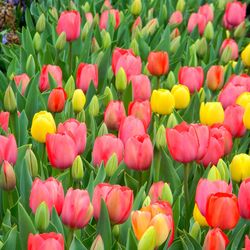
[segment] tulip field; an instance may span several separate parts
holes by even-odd
[[[225,250],[250,249],[250,0],[124,0],[0,0],[0,249],[5,250],[178,250]]]

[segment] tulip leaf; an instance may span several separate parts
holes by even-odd
[[[52,208],[51,221],[54,225],[58,233],[61,233],[64,237],[64,231],[61,219],[60,218],[57,213],[56,209],[54,207]]]
[[[70,246],[69,250],[87,250],[87,249],[76,236],[75,236],[72,241]]]
[[[18,138],[16,138],[18,142],[18,144],[19,146],[24,145],[28,142],[29,137],[28,132],[28,121],[25,111],[23,110],[18,120]]]
[[[176,239],[168,249],[171,250],[176,250],[183,249],[182,242],[179,238],[177,241]]]
[[[199,112],[196,111],[199,110],[200,106],[200,101],[198,93],[196,92],[193,96],[189,105],[189,106],[183,116],[183,119],[189,123],[194,123],[198,121],[199,119]]]
[[[244,246],[242,246],[241,243],[245,234],[248,232],[249,228],[241,218],[237,226],[234,230],[234,234],[231,241],[230,242],[229,246],[228,244],[228,249],[242,249],[240,248]]]
[[[140,55],[143,61],[147,61],[148,55],[151,50],[149,46],[142,37],[139,37],[138,42],[140,53]]]
[[[84,41],[84,44],[81,51],[80,56],[81,54],[80,61],[85,62],[89,62],[90,64],[89,57],[91,56],[89,56],[91,48],[93,32],[93,24],[90,28],[86,38]],[[76,53],[77,52],[76,54],[77,56],[79,52],[77,50],[78,49],[80,48],[76,47]],[[82,43],[82,41],[79,42]]]
[[[17,237],[17,226],[14,226],[10,231],[6,240],[4,243],[4,244],[1,249],[2,250],[7,250],[14,249],[12,250],[16,249]]]
[[[90,198],[92,199],[94,188],[94,179],[93,172],[92,170],[89,178],[88,186],[86,188],[88,191]]]
[[[125,108],[128,113],[128,108],[129,104],[133,99],[133,97],[132,84],[128,84],[123,94],[122,100]]]
[[[128,233],[126,246],[126,250],[137,250],[137,241],[131,229],[132,228],[130,228]]]
[[[51,90],[57,87],[58,85],[55,79],[51,74],[49,71],[48,75],[49,79],[49,83],[50,87]]]
[[[145,183],[140,189],[136,196],[134,200],[133,206],[133,210],[136,210],[140,208],[143,201],[142,198],[143,200],[145,190],[147,185],[147,183]]]
[[[139,182],[137,180],[127,173],[125,173],[124,176],[124,181],[126,186],[130,188],[131,188],[135,193],[138,188]]]
[[[100,183],[104,181],[106,177],[106,174],[105,169],[103,163],[102,163],[98,170],[98,172],[94,182],[94,186],[95,186]]]

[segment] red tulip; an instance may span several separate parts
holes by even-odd
[[[162,181],[158,181],[160,182],[153,183],[152,186],[151,186],[148,194],[151,200],[151,203],[155,203],[156,202],[160,199],[164,185],[165,183]]]
[[[2,128],[6,133],[8,130],[9,120],[9,116],[10,116],[9,112],[2,112],[4,111],[0,112],[0,128]]]
[[[187,28],[189,33],[191,33],[196,27],[197,26],[198,26],[198,30],[200,35],[202,35],[204,32],[207,22],[206,17],[204,15],[197,13],[192,13],[189,19]]]
[[[195,202],[197,205],[202,215],[204,216],[206,215],[207,201],[211,194],[214,194],[219,192],[224,193],[232,193],[232,185],[220,180],[216,181],[211,181],[206,179],[202,179],[202,177],[199,181],[196,189]]]
[[[43,65],[40,76],[39,83],[39,88],[41,92],[43,92],[49,89],[50,89],[49,78],[49,74],[53,77],[56,82],[58,87],[62,87],[62,71],[60,67],[55,65]]]
[[[172,25],[177,25],[182,23],[183,19],[182,12],[180,11],[177,11],[173,12],[169,20],[169,24]]]
[[[107,29],[108,24],[110,16],[112,15],[115,21],[115,29],[117,29],[119,27],[120,23],[120,15],[118,10],[114,9],[109,9],[111,10],[107,10],[103,11],[101,15],[100,20],[99,26],[101,30],[103,29]]]
[[[89,193],[85,190],[76,189],[70,188],[67,192],[64,202],[62,211],[62,215],[61,215],[63,223],[71,228],[78,228],[78,229],[82,228],[87,225],[90,219],[92,218],[93,214],[93,207],[90,201]]]
[[[127,140],[131,137],[135,135],[143,135],[146,133],[145,128],[143,124],[140,119],[133,117],[135,116],[127,116],[122,122],[120,126],[118,136],[122,141],[125,146]]]
[[[117,157],[119,163],[122,161],[124,152],[124,147],[122,141],[118,138],[111,134],[107,134],[107,135],[100,136],[95,139],[92,155],[93,164],[96,166],[100,166],[103,160],[103,162],[105,166],[107,162],[111,156],[115,153]]]
[[[237,198],[234,194],[222,193],[211,194],[207,201],[206,214],[206,219],[208,223],[211,227],[218,227],[223,230],[232,229],[236,226],[240,217],[238,201],[237,202]]]
[[[48,98],[48,107],[49,111],[54,112],[61,112],[64,108],[65,102],[67,98],[67,94],[66,93],[62,87],[58,87],[58,88],[53,89],[50,94]]]
[[[116,71],[116,67],[118,62],[120,58],[121,57],[125,55],[128,55],[135,56],[132,50],[133,49],[126,49],[118,48],[118,47],[114,49],[112,56],[112,68],[114,75]]]
[[[224,234],[222,230],[218,228],[213,229],[209,230],[205,238],[204,244],[203,246],[203,250],[225,250],[227,245],[228,245],[229,241],[229,240],[226,234]]]
[[[151,114],[152,114],[151,110],[151,106],[149,101],[148,100],[140,102],[141,101],[135,101],[130,103],[128,109],[128,115],[131,115],[139,119],[143,122],[145,129],[147,129],[150,123],[151,119]]]
[[[104,112],[104,121],[108,128],[109,129],[114,130],[118,130],[120,126],[121,123],[126,116],[126,113],[123,102],[121,101],[110,101]]]
[[[38,178],[35,179],[32,185],[31,191],[30,194],[29,205],[33,213],[35,214],[37,208],[42,202],[46,203],[49,209],[50,213],[52,212],[52,208],[54,207],[59,215],[61,214],[62,209],[64,201],[64,192],[62,184],[59,181],[52,177],[51,177],[44,181],[43,181]]]
[[[50,163],[53,167],[61,169],[65,169],[71,167],[73,162],[77,155],[77,147],[74,141],[69,135],[65,134],[47,134],[46,137],[46,147],[48,156]]]
[[[69,119],[63,123],[59,123],[57,130],[58,133],[61,134],[68,134],[74,141],[76,145],[77,150],[77,154],[82,154],[84,151],[86,146],[87,134],[87,129],[85,123],[81,123],[78,121],[74,119]]]
[[[212,7],[208,4],[207,4],[200,6],[198,11],[199,12],[197,13],[202,15],[206,18],[206,22],[213,21],[214,15]]]
[[[233,28],[237,26],[245,20],[246,14],[246,9],[247,7],[245,2],[244,4],[238,1],[233,1],[235,2],[229,2],[227,3],[225,12],[223,18],[223,23],[226,28],[229,29]]]
[[[238,57],[238,44],[235,42],[236,41],[230,38],[228,38],[224,40],[220,48],[220,54],[221,56],[225,48],[229,46],[230,47],[232,52],[231,56],[231,60],[236,60]]]
[[[245,250],[250,250],[250,241],[248,236],[246,234],[245,239]]]
[[[153,157],[153,146],[151,141],[149,135],[146,134],[142,136],[134,136],[128,139],[125,145],[124,156],[124,161],[128,168],[140,171],[143,170],[147,170],[151,165],[151,164]]]
[[[13,134],[11,134],[7,136],[8,137],[0,135],[0,164],[5,160],[9,162],[10,164],[15,165],[17,158],[17,153],[18,155],[16,140]]]
[[[209,89],[213,91],[221,89],[223,85],[224,79],[224,70],[223,66],[218,65],[214,65],[210,67],[207,73],[207,76],[206,83]]]
[[[198,92],[201,88],[203,84],[204,78],[204,73],[202,67],[193,67],[183,66],[185,67],[181,67],[179,71],[178,76],[179,83],[188,87],[191,93],[193,93],[196,91]]]
[[[38,234],[32,235],[34,234],[29,234],[28,241],[28,247],[27,245],[28,250],[64,250],[64,239],[63,235],[55,233],[56,232],[52,232],[48,233]]]
[[[80,36],[81,26],[81,19],[80,14],[78,11],[74,10],[69,10],[71,11],[66,11],[62,12],[59,18],[56,30],[58,35],[59,35],[63,32],[65,32],[67,41],[71,42],[72,41],[76,40]]]
[[[97,64],[90,64],[80,63],[77,70],[76,80],[76,84],[77,88],[81,89],[86,93],[88,90],[89,86],[91,82],[92,81],[96,89],[98,85],[98,69]]]
[[[228,106],[225,110],[225,117],[224,122],[223,124],[228,127],[233,137],[242,137],[246,133],[246,129],[243,123],[244,108],[240,106],[235,104],[235,105]]]
[[[151,74],[155,76],[159,76],[163,75],[167,73],[169,69],[169,62],[168,53],[163,51],[158,51],[160,52],[150,52],[148,58],[148,63],[147,67],[150,73]]]
[[[21,91],[22,95],[24,95],[27,87],[30,81],[30,80],[29,76],[25,73],[22,74],[14,76],[14,81],[17,86],[18,87],[21,83],[22,85]]]
[[[250,178],[249,178],[245,180],[241,183],[239,190],[238,197],[238,201],[240,213],[241,217],[245,219],[250,219]]]
[[[133,191],[127,187],[125,186],[116,185],[112,185],[108,183],[101,183],[96,186],[94,190],[92,202],[94,207],[94,216],[96,220],[98,220],[100,215],[101,205],[101,199],[103,199],[106,204],[111,222],[113,223],[111,224],[121,224],[125,222],[128,218],[130,215],[132,209],[133,201]]]

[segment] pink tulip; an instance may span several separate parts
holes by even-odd
[[[17,87],[21,84],[22,84],[21,92],[23,96],[24,95],[27,87],[30,81],[30,80],[29,76],[25,73],[22,74],[14,76],[14,81]]]
[[[104,121],[108,128],[109,129],[114,130],[118,130],[120,126],[121,123],[126,116],[126,113],[123,102],[121,101],[110,101],[104,112]]]
[[[77,70],[76,81],[76,86],[81,89],[86,93],[88,90],[89,86],[91,82],[92,81],[96,89],[98,85],[98,69],[97,64],[90,64],[80,63]]]
[[[206,20],[206,22],[213,21],[214,15],[212,7],[208,4],[206,4],[201,6],[200,5],[198,12],[198,14],[200,14],[204,16],[205,16]]]
[[[245,237],[245,250],[250,250],[250,240],[247,234]]]
[[[178,25],[182,23],[183,19],[182,12],[180,11],[177,11],[173,12],[169,20],[169,24],[172,25]]]
[[[151,186],[148,194],[150,198],[151,202],[151,203],[155,203],[155,202],[159,201],[162,193],[163,188],[165,183],[162,181],[158,181],[160,182],[153,183],[152,186]]]
[[[71,11],[66,11],[62,12],[59,18],[56,30],[57,34],[59,35],[63,32],[65,32],[67,41],[71,42],[72,41],[76,40],[80,36],[81,26],[81,19],[80,14],[78,11],[74,10],[69,10]]]
[[[85,227],[93,216],[93,207],[90,201],[89,193],[85,190],[76,189],[70,188],[67,192],[64,202],[61,216],[62,218],[62,222],[69,227],[75,229],[79,229]]]
[[[37,208],[42,202],[46,203],[51,214],[52,210],[54,206],[59,216],[61,213],[64,201],[64,192],[62,184],[59,181],[52,177],[51,177],[44,181],[37,178],[33,182],[30,194],[29,205],[33,213],[35,214]]]
[[[17,148],[16,140],[13,134],[9,134],[11,135],[5,136],[0,135],[0,164],[5,160],[9,162],[10,164],[15,165],[17,158],[18,151]]]
[[[105,6],[105,8],[110,9],[112,9],[113,8],[110,2],[110,0],[105,0],[103,6]]]
[[[153,146],[151,141],[149,135],[146,134],[142,136],[134,136],[128,139],[125,145],[124,156],[124,161],[128,168],[140,171],[143,170],[147,170],[151,165],[151,164],[153,157]]]
[[[113,52],[112,57],[112,68],[114,75],[115,73],[117,64],[121,56],[122,57],[124,55],[130,55],[135,56],[132,50],[133,49],[124,49],[116,47]]]
[[[106,204],[111,222],[113,224],[121,224],[125,222],[128,218],[130,215],[132,209],[133,201],[133,191],[127,187],[125,186],[116,185],[112,185],[108,183],[101,183],[96,186],[94,190],[92,202],[94,207],[94,216],[96,220],[98,220],[100,215],[101,205],[101,199],[103,199]]]
[[[240,212],[241,217],[248,220],[250,219],[250,184],[250,178],[249,178],[245,180],[241,183],[239,190],[238,197],[238,201]]]
[[[236,60],[238,57],[238,44],[235,42],[236,41],[230,38],[228,38],[224,40],[220,48],[220,54],[221,56],[223,52],[226,47],[230,47],[232,52],[231,56],[231,60]]]
[[[228,244],[229,244],[229,240],[227,236],[222,230],[218,228],[213,228],[215,229],[210,229],[207,234],[204,241],[203,250],[225,250]]]
[[[201,88],[203,84],[204,78],[204,73],[202,67],[193,67],[183,66],[185,67],[181,67],[179,71],[178,76],[179,83],[188,87],[191,93],[193,93],[196,91],[198,92]]]
[[[101,30],[103,29],[107,29],[108,24],[110,16],[112,15],[115,21],[115,29],[117,29],[119,27],[120,23],[120,14],[118,10],[114,9],[109,9],[111,10],[107,10],[103,11],[101,15],[100,20],[99,26]]]
[[[85,123],[81,123],[75,119],[73,119],[71,118],[63,123],[59,123],[57,130],[58,133],[61,134],[68,134],[74,141],[76,145],[77,150],[77,154],[82,154],[84,151],[86,146],[87,134],[87,130],[86,125]]]
[[[125,146],[127,140],[135,135],[143,135],[146,133],[145,128],[143,124],[140,119],[133,117],[135,116],[127,116],[123,121],[120,126],[118,136],[122,141]]]
[[[206,17],[204,15],[196,13],[192,13],[189,19],[187,28],[189,33],[191,33],[196,27],[197,26],[198,26],[198,30],[200,35],[202,35],[204,32],[207,22]]]
[[[49,89],[50,89],[49,78],[49,74],[52,76],[57,84],[57,87],[62,87],[62,71],[60,67],[55,65],[43,65],[42,68],[39,81],[39,88],[41,92],[43,92]]]
[[[4,111],[0,112],[0,128],[2,128],[6,133],[8,130],[9,120],[9,116],[10,116],[9,112],[2,112]]]
[[[100,166],[102,162],[103,162],[105,166],[107,162],[111,156],[115,153],[117,157],[119,163],[122,161],[124,152],[124,147],[122,141],[118,138],[111,134],[107,134],[107,135],[100,136],[95,139],[92,155],[93,164],[96,166]]]
[[[47,134],[46,137],[46,147],[48,156],[50,163],[53,167],[61,169],[65,169],[71,167],[73,162],[77,155],[77,147],[73,139],[67,134]]]

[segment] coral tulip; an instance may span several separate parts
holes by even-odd
[[[49,111],[54,112],[61,112],[64,108],[64,107],[67,97],[66,93],[63,88],[59,87],[54,89],[53,89],[50,94],[48,100],[48,107]]]
[[[168,53],[163,51],[158,51],[160,52],[150,52],[148,58],[148,63],[147,67],[150,73],[155,76],[159,76],[163,75],[167,73],[169,69],[169,62]]]
[[[210,67],[207,73],[206,83],[209,89],[213,91],[221,89],[223,85],[224,79],[224,68],[222,66],[218,65],[214,65]]]
[[[229,240],[227,236],[222,230],[218,228],[214,228],[214,229],[209,230],[205,238],[203,248],[205,250],[219,250],[226,249],[227,246],[229,242]]]

